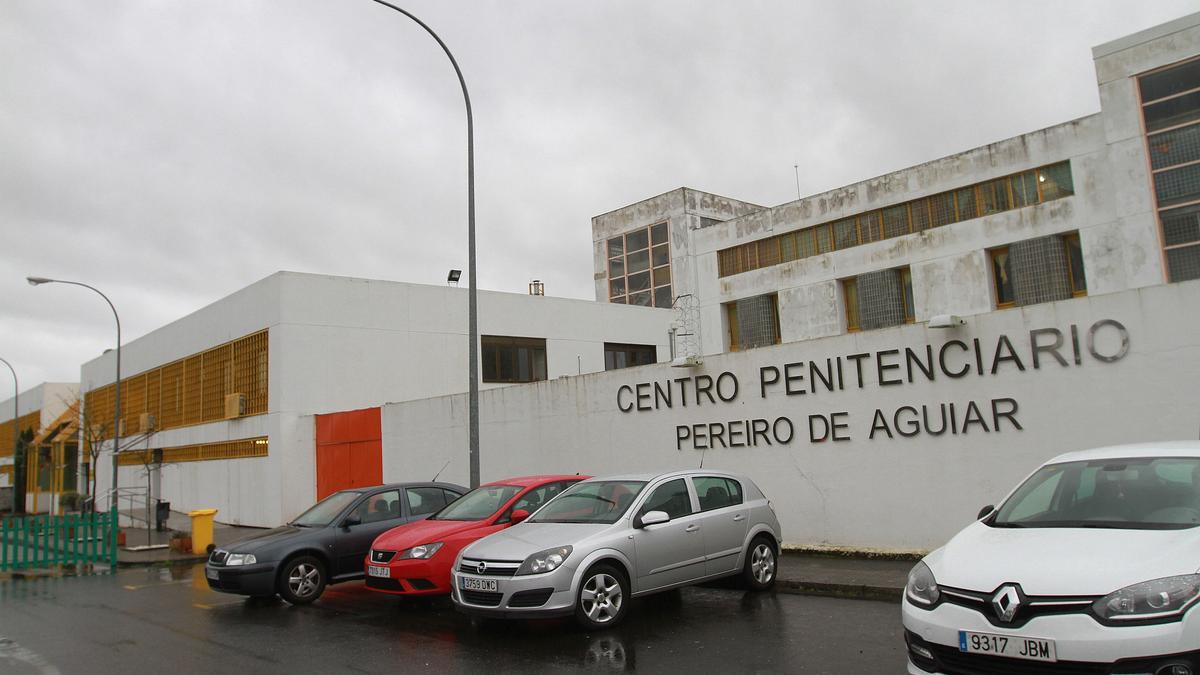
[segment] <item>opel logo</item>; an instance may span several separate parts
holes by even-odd
[[[998,618],[1002,621],[1007,623],[1012,621],[1020,607],[1022,603],[1018,587],[1012,584],[1006,584],[1001,587],[992,598],[991,603],[994,610]]]
[[[476,570],[477,568],[477,573],[481,575],[485,574],[487,566],[485,561],[480,561],[477,565]]]

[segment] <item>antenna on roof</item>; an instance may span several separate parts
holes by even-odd
[[[800,200],[802,197],[798,172],[798,164],[794,164],[794,168],[796,184],[797,194],[797,200]]]
[[[444,469],[450,464],[452,460],[448,460],[432,479],[431,482],[436,482],[438,478]]]
[[[703,469],[704,455],[705,457],[706,448],[701,450],[703,451],[702,452],[698,469]]]

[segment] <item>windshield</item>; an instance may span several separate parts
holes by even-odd
[[[611,524],[620,519],[646,484],[642,481],[585,481],[574,485],[541,508],[530,522],[549,523],[588,523]]]
[[[997,527],[1090,527],[1128,529],[1183,529],[1200,525],[1200,458],[1159,457],[1082,461],[1044,466],[1019,487],[986,524]]]
[[[523,488],[519,486],[505,485],[491,485],[480,487],[466,494],[431,516],[429,520],[444,520],[475,521],[484,519],[494,514]]]
[[[356,491],[342,491],[330,495],[313,506],[292,521],[290,525],[305,527],[320,527],[327,526],[334,518],[362,494]]]

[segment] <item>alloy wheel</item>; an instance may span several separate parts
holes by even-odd
[[[764,585],[770,582],[774,578],[776,564],[774,551],[767,543],[760,543],[753,549],[751,560],[751,570],[754,577],[757,582]]]
[[[300,598],[305,598],[315,593],[319,586],[320,578],[320,571],[313,565],[306,563],[301,563],[293,568],[290,573],[288,579],[288,584],[293,594]]]
[[[598,624],[606,623],[612,620],[619,614],[623,600],[623,592],[619,581],[612,575],[605,573],[598,573],[589,578],[585,583],[581,591],[581,602],[584,612],[588,618]]]

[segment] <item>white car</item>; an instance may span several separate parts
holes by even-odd
[[[909,575],[902,606],[910,673],[1143,673],[1157,675],[1200,675],[1200,463],[1200,441],[1110,447],[1061,455],[1039,467],[996,508],[986,507],[977,520],[917,564]]]

